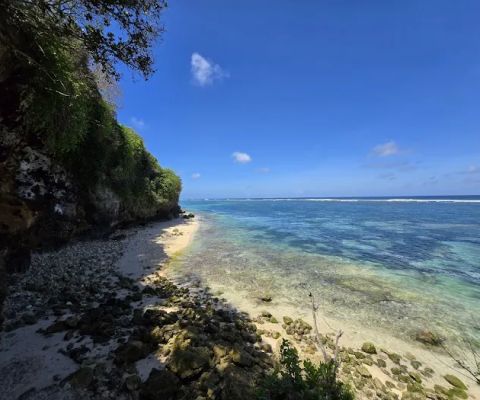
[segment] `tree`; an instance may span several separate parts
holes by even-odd
[[[117,79],[120,75],[116,67],[118,60],[147,78],[153,73],[153,58],[151,52],[152,42],[165,30],[160,24],[160,16],[167,4],[165,0],[10,0],[2,2],[2,11],[0,15],[0,52],[7,48],[18,57],[23,57],[34,63],[37,59],[25,51],[25,41],[34,41],[26,47],[33,45],[42,51],[42,44],[49,40],[61,39],[64,46],[74,43],[81,43],[95,65],[99,65],[106,76]]]

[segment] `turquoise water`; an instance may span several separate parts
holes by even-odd
[[[189,210],[200,213],[204,221],[197,239],[183,259],[182,268],[210,284],[244,291],[253,297],[266,292],[270,293],[275,301],[298,307],[307,307],[309,290],[321,299],[323,312],[337,320],[348,320],[369,328],[382,329],[402,338],[411,338],[418,329],[431,329],[454,341],[465,333],[480,338],[480,196],[467,197],[418,198],[320,199],[261,199],[184,201],[182,205]]]

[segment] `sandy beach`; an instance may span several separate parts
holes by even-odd
[[[132,279],[133,284],[143,288],[152,278],[151,274],[161,268],[163,264],[188,246],[198,226],[198,222],[194,220],[177,219],[171,221],[151,223],[145,226],[115,232],[109,240],[76,243],[54,252],[34,255],[31,268],[25,275],[17,277],[18,281],[11,288],[6,303],[6,331],[0,333],[0,379],[2,383],[1,400],[24,399],[83,399],[86,393],[78,393],[69,386],[64,386],[65,380],[78,369],[78,363],[68,355],[68,348],[82,346],[96,362],[108,362],[109,355],[116,347],[115,341],[109,341],[99,346],[88,336],[73,334],[65,335],[63,328],[45,335],[44,332],[58,320],[55,314],[60,314],[60,320],[71,320],[71,329],[76,327],[78,310],[72,309],[72,302],[60,300],[65,309],[54,313],[48,305],[57,280],[62,280],[81,295],[85,286],[91,285],[95,293],[114,293],[116,298],[124,298],[128,293],[125,287],[116,287],[124,275]],[[142,366],[141,376],[145,379],[157,362],[151,360]],[[146,308],[160,300],[155,296],[136,303],[138,307]],[[94,307],[98,296],[93,296],[91,300]]]

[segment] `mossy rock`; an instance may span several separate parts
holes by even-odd
[[[283,320],[286,325],[291,325],[293,323],[293,319],[291,317],[285,316],[284,315]]]
[[[385,360],[378,358],[376,362],[377,366],[381,368],[385,368],[387,366],[387,362],[386,364]]]
[[[174,399],[180,389],[180,382],[176,376],[167,370],[163,369],[164,370],[153,369],[145,383],[141,387],[141,398],[147,400],[163,399],[168,400]]]
[[[467,386],[457,377],[453,375],[449,374],[448,374],[444,376],[444,379],[453,386],[462,390],[467,390]]]
[[[354,353],[355,357],[358,359],[364,359],[366,357],[365,354],[361,353],[363,352],[358,352],[358,351]]]
[[[82,367],[72,374],[69,378],[69,382],[73,387],[82,388],[88,388],[91,384],[94,378],[94,374],[93,369],[86,367]]]
[[[400,365],[401,360],[401,356],[399,354],[393,353],[389,353],[387,354],[390,360],[396,364]]]
[[[443,386],[436,384],[434,386],[434,391],[437,393],[446,395],[448,393],[448,389]]]
[[[272,317],[274,316],[270,317],[269,322],[276,324],[278,323],[278,320],[274,317]]]
[[[391,373],[394,375],[398,375],[402,374],[403,370],[397,367],[392,367],[391,369]]]
[[[363,363],[369,366],[372,366],[373,364],[373,360],[370,358],[365,358],[361,360],[362,362]]]
[[[180,349],[175,349],[172,353],[167,367],[178,376],[183,379],[191,378],[197,375],[209,366],[210,360],[210,352],[208,348],[204,347],[190,347],[192,348]]]
[[[269,303],[272,302],[272,296],[268,295],[262,295],[259,299],[263,302]]]
[[[370,372],[366,367],[362,366],[358,366],[356,369],[357,371],[362,377],[367,378],[371,378],[372,376]]]
[[[265,310],[261,312],[261,317],[267,318],[271,318],[272,316],[272,314],[268,311]]]
[[[419,373],[411,371],[410,373],[409,371],[409,376],[415,381],[418,383],[422,383],[422,379]]]
[[[377,354],[377,352],[376,348],[374,344],[370,342],[366,342],[362,344],[361,350],[364,352],[368,354]]]
[[[414,382],[415,383],[411,383],[407,384],[407,391],[412,392],[421,393],[425,393],[425,389],[421,384]]]
[[[410,363],[413,368],[418,370],[422,365],[422,363],[421,362],[416,360],[412,360],[411,363]]]
[[[468,399],[468,395],[466,391],[456,387],[455,387],[448,390],[447,395],[449,399]]]
[[[425,367],[423,371],[420,371],[421,374],[429,378],[433,376],[435,371],[431,368],[429,367]]]
[[[279,339],[281,336],[282,335],[278,332],[272,332],[272,335],[271,335],[273,339]]]
[[[390,389],[396,388],[396,385],[392,382],[388,380],[386,382],[385,380],[385,385]]]
[[[420,342],[430,346],[438,346],[442,344],[443,340],[439,335],[433,332],[427,330],[424,330],[417,332],[415,336],[415,339]]]

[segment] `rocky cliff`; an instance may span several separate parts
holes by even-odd
[[[28,267],[30,250],[45,248],[63,243],[86,232],[106,230],[126,223],[155,218],[171,218],[179,213],[178,201],[181,185],[180,179],[171,170],[160,167],[156,159],[146,151],[142,140],[133,130],[118,123],[112,106],[103,99],[81,46],[75,51],[50,42],[40,49],[31,47],[21,36],[7,37],[0,35],[0,276],[0,305],[5,294],[5,277],[8,273],[21,271]],[[9,47],[14,40],[25,52],[9,51]]]

